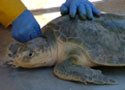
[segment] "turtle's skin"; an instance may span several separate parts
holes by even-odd
[[[72,20],[67,16],[63,16],[56,19],[47,24],[46,26],[42,28],[43,36],[41,36],[28,42],[23,44],[19,43],[14,43],[9,46],[9,54],[8,54],[12,59],[12,64],[16,66],[17,67],[30,68],[34,68],[51,66],[55,65],[54,68],[54,74],[58,77],[65,80],[77,81],[81,82],[85,84],[89,83],[100,84],[116,84],[115,80],[112,79],[102,74],[100,70],[96,70],[91,68],[91,67],[100,66],[125,66],[125,17],[123,16],[116,15],[110,14],[100,14],[102,15],[98,18],[96,17],[92,20],[81,21],[77,16],[76,18]]]

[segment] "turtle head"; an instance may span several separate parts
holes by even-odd
[[[29,68],[33,68],[45,66],[49,66],[49,64],[53,64],[54,63],[50,62],[51,56],[51,51],[49,46],[45,38],[41,37],[37,37],[39,38],[36,38],[26,43],[15,43],[10,45],[8,49],[9,50],[8,57],[11,58],[11,62],[12,60],[11,64],[16,66],[17,67]]]

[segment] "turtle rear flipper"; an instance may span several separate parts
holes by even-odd
[[[76,61],[71,58],[70,58],[66,60],[61,63],[56,65],[54,69],[54,74],[58,77],[65,80],[68,80],[81,82],[85,84],[90,83],[99,84],[103,84],[101,85],[106,84],[116,84],[116,81],[108,77],[103,75],[101,72],[102,71],[92,69],[88,67],[85,67],[81,65],[76,65],[75,66],[74,61]]]

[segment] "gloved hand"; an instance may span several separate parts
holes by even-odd
[[[61,6],[60,10],[62,15],[68,14],[69,12],[70,17],[73,18],[75,17],[76,13],[78,13],[81,19],[85,20],[86,18],[91,19],[93,18],[93,15],[99,16],[100,15],[100,11],[96,8],[95,7],[92,3],[87,0],[68,0]]]
[[[39,25],[35,19],[30,11],[26,10],[13,22],[12,27],[12,37],[18,41],[23,43],[33,39],[34,38],[35,38],[41,35],[42,33]]]

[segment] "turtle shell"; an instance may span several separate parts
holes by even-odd
[[[85,49],[85,51],[94,63],[101,65],[116,66],[125,66],[125,16],[121,16],[112,14],[101,14],[101,16],[99,17],[94,17],[93,20],[86,20],[84,21],[79,19],[77,15],[75,19],[70,19],[69,16],[66,16],[60,17],[50,22],[42,29],[44,35],[44,32],[48,30],[49,31],[50,29],[53,30],[56,40],[60,40],[64,42],[71,42],[81,46]]]

